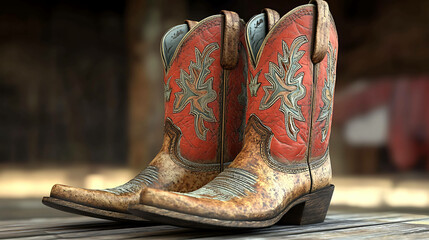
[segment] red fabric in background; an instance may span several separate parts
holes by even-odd
[[[408,170],[416,166],[420,158],[426,158],[426,163],[427,171],[429,171],[429,86],[429,77],[422,77],[415,79],[404,79],[395,82],[392,93],[391,114],[391,118],[389,141],[388,145],[392,158],[394,164],[401,170]]]
[[[362,114],[375,108],[382,105],[388,105],[390,114],[389,119],[389,133],[387,145],[391,158],[392,163],[400,170],[405,171],[417,167],[420,158],[426,161],[426,171],[429,171],[429,76],[423,76],[421,77],[406,77],[395,79],[382,79],[368,83],[368,85],[359,91],[349,94],[344,92],[338,94],[335,100],[334,119],[334,124],[343,124],[355,116]]]

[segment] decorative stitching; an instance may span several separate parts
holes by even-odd
[[[290,174],[295,174],[304,172],[309,170],[307,163],[282,163],[276,160],[271,156],[270,151],[271,140],[274,135],[270,129],[270,128],[262,124],[261,120],[254,114],[249,117],[248,126],[249,128],[253,128],[261,137],[260,147],[260,151],[263,159],[266,164],[273,169],[278,171]]]
[[[252,97],[256,97],[257,96],[257,92],[261,84],[262,83],[258,82],[258,78],[262,70],[261,70],[254,76],[253,77],[251,72],[250,75],[249,89]]]
[[[219,44],[215,42],[207,45],[201,54],[198,48],[195,48],[195,54],[196,58],[195,62],[191,61],[189,67],[189,74],[181,68],[180,73],[180,78],[175,81],[183,91],[175,93],[176,97],[173,106],[173,113],[179,113],[189,104],[191,105],[190,110],[190,114],[194,115],[194,126],[197,137],[202,140],[206,140],[206,136],[208,129],[204,126],[204,121],[211,122],[215,122],[217,121],[212,109],[207,104],[216,100],[217,95],[213,88],[213,77],[211,77],[205,81],[206,78],[210,72],[209,68],[215,59],[209,55],[219,48]]]
[[[289,12],[285,15],[277,22],[281,23],[277,25],[271,30],[270,30],[260,47],[255,59],[252,54],[251,54],[252,66],[254,70],[259,63],[260,58],[268,40],[271,36],[273,34],[278,31],[279,26],[281,26],[281,28],[286,28],[297,21],[295,20],[304,16],[312,16],[314,15],[313,10],[310,11],[305,9],[301,9],[295,12]],[[247,33],[246,34],[246,40],[249,45],[249,37]],[[305,6],[301,6],[301,8],[306,8]],[[251,48],[250,51],[251,52]]]
[[[209,172],[214,171],[219,171],[220,167],[220,163],[207,163],[209,164],[196,163],[188,160],[181,156],[180,151],[180,141],[182,133],[179,127],[174,124],[170,118],[167,118],[165,124],[165,132],[169,137],[171,139],[169,145],[169,152],[172,157],[173,162],[182,167],[191,171]],[[226,166],[230,163],[225,163],[224,166]]]
[[[138,191],[142,188],[142,185],[150,186],[153,183],[158,181],[158,169],[154,166],[148,166],[145,170],[141,171],[138,175],[131,180],[124,184],[118,187],[101,190],[102,191],[109,192],[118,195],[129,193],[134,193]]]
[[[310,169],[314,170],[315,169],[319,168],[321,166],[328,160],[329,152],[329,147],[328,147],[324,154],[321,158],[313,160],[309,160],[311,161],[310,164]]]
[[[327,56],[327,67],[326,69],[327,73],[327,77],[324,82],[324,86],[322,90],[322,96],[323,106],[319,109],[322,109],[317,119],[317,122],[321,122],[325,121],[325,122],[322,128],[322,135],[321,142],[325,141],[328,135],[329,128],[329,124],[331,119],[333,103],[334,90],[336,78],[335,68],[336,64],[336,55],[337,49],[334,49],[330,41]]]
[[[265,94],[261,101],[259,109],[262,110],[266,110],[273,106],[280,98],[281,102],[279,110],[284,113],[285,122],[285,126],[287,134],[292,140],[297,141],[297,135],[300,130],[295,124],[295,120],[301,121],[305,121],[301,108],[297,103],[299,100],[303,99],[306,94],[306,89],[302,82],[304,76],[303,72],[296,74],[298,70],[302,67],[299,63],[299,60],[304,56],[305,52],[304,50],[298,50],[302,45],[308,42],[307,37],[303,35],[294,39],[289,50],[289,48],[284,40],[282,42],[283,56],[278,52],[278,65],[272,62],[269,62],[269,72],[264,75],[271,85],[263,87]]]
[[[255,186],[258,177],[252,173],[243,169],[237,168],[227,168],[224,172],[220,173],[217,177],[207,184],[201,188],[192,192],[182,194],[189,196],[199,198],[205,198],[214,199],[222,201],[227,201],[233,198],[238,197],[242,197],[247,196],[249,192],[252,193],[256,193]]]
[[[164,84],[164,98],[165,102],[168,102],[170,99],[172,89],[170,87],[170,83],[171,77],[167,80],[167,84]]]

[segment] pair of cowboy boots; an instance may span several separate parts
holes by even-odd
[[[150,220],[181,226],[211,228],[253,228],[270,226],[276,223],[305,224],[324,222],[334,188],[331,184],[331,168],[328,147],[331,125],[338,43],[336,29],[327,4],[322,0],[317,0],[294,9],[282,17],[275,10],[264,9],[263,13],[255,16],[245,25],[235,12],[225,11],[198,22],[188,21],[169,30],[164,36],[161,43],[161,54],[164,65],[165,117],[164,141],[160,151],[145,170],[125,184],[115,188],[100,190],[91,190],[56,184],[52,189],[50,197],[45,197],[42,203],[55,208],[84,215],[121,221],[141,221]]]

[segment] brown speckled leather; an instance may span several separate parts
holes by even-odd
[[[128,205],[138,203],[141,191],[147,187],[168,191],[187,192],[198,189],[213,179],[228,164],[235,158],[242,146],[243,132],[239,129],[244,121],[244,108],[238,97],[242,93],[245,82],[247,63],[246,56],[243,52],[244,40],[244,23],[235,12],[223,11],[222,14],[211,16],[199,22],[187,21],[189,31],[185,34],[184,30],[186,26],[178,26],[171,29],[171,34],[164,37],[164,41],[173,41],[179,36],[183,37],[169,61],[167,63],[162,42],[162,53],[165,69],[164,75],[165,99],[165,120],[163,144],[160,151],[150,163],[148,167],[131,180],[123,185],[111,189],[95,190],[69,186],[58,184],[53,186],[49,197],[44,197],[43,202],[47,205],[62,210],[91,216],[117,220],[132,220],[110,212],[125,213],[136,218],[127,212]],[[221,65],[221,57],[223,62],[225,66]]]
[[[230,166],[217,176],[216,180],[221,179],[225,181],[213,185],[214,181],[195,191],[184,194],[149,188],[141,195],[141,202],[146,205],[193,214],[199,216],[209,216],[212,218],[228,220],[261,220],[275,217],[282,210],[293,200],[310,190],[310,176],[308,171],[293,174],[289,174],[273,170],[264,160],[265,157],[263,152],[257,150],[264,149],[269,145],[268,139],[272,133],[253,115],[248,122],[245,133],[245,142],[242,150]],[[251,191],[247,189],[240,192],[239,187],[248,184]],[[250,178],[246,178],[246,174],[254,176],[255,182],[248,182]],[[224,191],[217,187],[223,183],[228,184],[224,187],[228,190]]]
[[[147,169],[153,169],[153,181],[134,181],[137,179],[143,179],[148,178],[149,173],[144,171],[138,175],[131,181],[123,185],[111,189],[97,190],[87,189],[58,184],[52,187],[50,196],[54,198],[65,200],[91,207],[120,212],[126,212],[128,205],[138,203],[141,190],[149,185],[153,188],[164,189],[168,191],[185,192],[196,190],[214,178],[219,172],[219,165],[198,165],[192,170],[188,168],[180,167],[181,161],[178,157],[177,149],[180,136],[180,132],[172,123],[168,118],[165,125],[164,141],[160,151],[152,161]]]
[[[130,205],[129,209],[133,214],[154,220],[181,226],[200,227],[230,227],[234,228],[267,227],[279,222],[298,222],[302,224],[324,221],[331,197],[324,192],[332,193],[334,187],[330,185],[331,177],[331,169],[328,149],[321,155],[313,154],[313,147],[324,146],[328,134],[332,105],[327,101],[333,97],[332,85],[336,82],[328,76],[328,81],[314,74],[314,70],[335,73],[336,61],[323,59],[321,64],[312,62],[313,37],[331,37],[317,42],[328,42],[336,48],[337,44],[336,33],[314,33],[317,29],[314,19],[318,10],[317,6],[309,4],[294,9],[279,20],[268,33],[255,57],[249,49],[252,39],[247,35],[249,67],[247,122],[243,149],[229,166],[210,182],[199,189],[186,193],[170,192],[160,189],[148,188],[143,191],[138,205]],[[260,15],[256,15],[257,22],[250,20],[246,27],[246,33],[250,25],[254,27],[264,22]],[[336,58],[336,53],[329,49],[328,58]],[[317,1],[318,6],[328,7],[324,1]],[[331,31],[335,31],[335,25],[330,21]],[[316,102],[315,97],[326,99]],[[294,211],[288,212],[291,208],[297,206]],[[315,143],[314,139],[324,144]],[[316,130],[313,125],[318,125]],[[312,218],[312,212],[316,217]],[[326,98],[327,93],[331,94]]]

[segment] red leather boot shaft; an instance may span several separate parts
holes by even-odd
[[[244,146],[232,163],[211,181],[197,190],[185,193],[170,192],[163,190],[148,188],[141,196],[140,205],[129,208],[131,212],[150,219],[185,226],[200,226],[206,228],[253,228],[270,226],[276,223],[306,224],[324,222],[334,188],[330,183],[331,177],[331,168],[328,154],[318,165],[308,161],[311,153],[310,145],[312,134],[318,135],[319,141],[325,141],[329,134],[329,125],[325,133],[323,121],[330,125],[331,113],[330,109],[333,92],[329,81],[319,90],[323,76],[316,73],[315,67],[328,72],[326,78],[331,78],[335,73],[332,57],[336,55],[335,50],[328,52],[329,44],[334,50],[337,45],[335,34],[328,39],[328,24],[329,12],[327,3],[322,0],[316,0],[314,4],[305,5],[294,9],[280,19],[275,11],[268,10],[253,17],[246,25],[246,43],[248,55],[248,102]],[[318,129],[313,131],[312,125],[320,114]],[[314,113],[316,107],[321,109]]]
[[[309,137],[309,131],[311,119],[311,99],[313,83],[313,65],[311,61],[311,41],[313,33],[313,18],[315,13],[313,5],[305,5],[295,9],[280,19],[271,32],[269,32],[261,46],[259,53],[254,59],[249,59],[249,94],[246,120],[253,114],[257,116],[265,126],[269,128],[274,134],[271,140],[270,151],[272,157],[281,163],[306,161]],[[252,56],[250,50],[248,56]]]
[[[237,97],[241,90],[241,85],[244,81],[243,70],[243,61],[240,57],[238,66],[231,70],[222,69],[221,61],[223,38],[223,29],[224,15],[215,15],[201,21],[186,34],[179,44],[171,60],[170,66],[166,68],[164,82],[166,89],[165,115],[165,119],[171,119],[172,123],[181,130],[181,138],[179,144],[179,152],[182,157],[192,162],[206,164],[220,163],[222,154],[222,145],[226,146],[224,151],[225,155],[230,156],[229,160],[233,159],[241,147],[238,130],[241,123],[243,114]],[[242,36],[244,27],[240,21],[240,36]],[[225,97],[223,90],[224,80],[227,86]],[[223,107],[223,97],[229,102]],[[230,110],[226,112],[224,108],[235,108]],[[230,115],[223,116],[224,111]],[[227,137],[224,143],[223,136]],[[224,120],[227,124],[222,126]],[[225,131],[221,132],[223,127]]]

